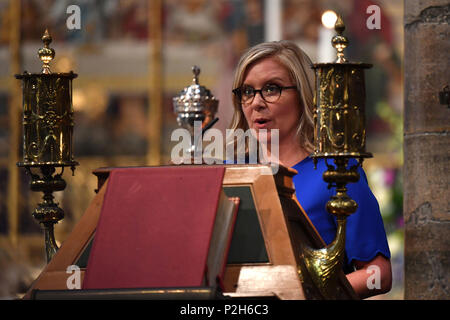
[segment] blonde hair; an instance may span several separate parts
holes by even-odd
[[[233,85],[233,89],[242,86],[246,72],[251,65],[263,59],[271,57],[275,57],[288,71],[292,80],[295,84],[299,93],[300,99],[298,106],[300,110],[300,116],[297,129],[297,134],[300,146],[309,152],[313,151],[314,128],[313,115],[313,103],[315,74],[311,68],[312,64],[310,59],[294,42],[283,40],[282,41],[268,42],[259,44],[249,49],[244,53],[239,62],[236,69]],[[233,98],[234,112],[230,128],[247,130],[248,126],[242,110],[240,101],[235,97]]]

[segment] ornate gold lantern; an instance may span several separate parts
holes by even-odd
[[[332,45],[337,51],[337,60],[333,63],[322,63],[314,64],[313,68],[316,73],[316,88],[314,122],[315,126],[315,149],[312,156],[316,165],[319,158],[325,158],[328,170],[324,172],[323,177],[328,186],[336,188],[336,193],[326,204],[327,212],[336,216],[338,225],[335,240],[325,248],[318,250],[305,247],[303,253],[305,264],[311,276],[325,299],[332,299],[337,296],[336,292],[338,277],[344,258],[346,218],[357,210],[358,204],[347,195],[347,183],[355,182],[359,180],[358,166],[362,165],[363,159],[373,156],[365,150],[365,94],[364,69],[371,68],[370,64],[348,62],[344,55],[344,50],[348,44],[348,40],[342,34],[345,29],[342,19],[338,17],[335,27],[337,34],[332,40]],[[359,160],[356,165],[349,166],[349,158],[355,158]],[[334,165],[327,162],[334,159]]]
[[[22,80],[23,96],[23,161],[18,163],[19,168],[24,166],[31,178],[30,187],[32,191],[40,191],[44,193],[43,200],[33,212],[33,217],[39,221],[43,226],[45,234],[45,242],[47,261],[51,259],[58,249],[54,236],[54,224],[64,217],[64,212],[53,200],[52,192],[65,190],[66,184],[62,176],[65,167],[70,167],[74,174],[75,166],[79,164],[74,160],[72,149],[72,140],[74,123],[73,119],[72,96],[72,80],[78,76],[72,72],[68,73],[51,73],[49,65],[55,54],[54,50],[48,46],[53,40],[46,29],[42,39],[44,46],[37,52],[43,64],[42,72],[38,74],[31,74],[25,71],[22,75],[16,75],[16,78]],[[61,172],[56,174],[56,168],[61,168]],[[36,168],[41,170],[36,173]]]

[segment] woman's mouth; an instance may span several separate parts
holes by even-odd
[[[271,121],[270,119],[260,118],[259,118],[254,121],[254,127],[258,129],[267,129]]]

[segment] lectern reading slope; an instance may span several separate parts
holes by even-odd
[[[292,180],[295,171],[281,167],[277,175],[267,174],[270,168],[260,165],[219,165],[211,168],[225,168],[222,186],[228,196],[239,196],[240,202],[223,280],[224,295],[230,298],[240,298],[251,297],[289,299],[319,299],[323,298],[314,286],[305,269],[300,254],[303,243],[314,248],[324,247],[324,243],[296,200]],[[91,290],[71,290],[68,294],[66,283],[69,276],[65,271],[68,265],[80,264],[82,283],[90,261],[83,265],[83,257],[91,259],[89,254],[103,203],[106,188],[112,181],[110,175],[116,168],[100,168],[93,172],[98,178],[98,193],[81,219],[52,260],[34,283],[27,296],[36,298],[55,297],[55,292],[59,292],[58,297],[69,296],[73,298],[88,297]],[[192,168],[203,170],[212,166],[167,166],[151,168],[123,168],[119,170],[136,170],[140,169],[155,170],[175,170],[179,176],[183,176],[183,171]],[[337,299],[356,299],[355,294],[342,272]],[[176,298],[176,295],[169,295],[163,290],[153,291],[149,289],[136,293],[131,297],[142,299],[156,299],[164,294],[166,298]],[[114,292],[107,291],[98,293],[96,297],[112,298],[123,297]],[[213,294],[196,298],[216,298]],[[205,201],[205,194],[200,198],[194,198],[198,201]],[[184,268],[187,262],[183,262],[179,268]],[[163,190],[155,188],[155,192],[159,193]],[[115,255],[112,247],[110,255]],[[144,287],[144,283],[136,285]],[[135,226],[137,231],[141,226]]]

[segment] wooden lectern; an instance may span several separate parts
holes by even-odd
[[[296,199],[292,179],[296,170],[280,167],[276,175],[272,175],[270,167],[263,165],[216,165],[224,168],[222,187],[227,197],[240,199],[231,237],[220,292],[216,291],[214,287],[190,286],[150,287],[145,285],[128,288],[99,288],[88,290],[68,290],[67,281],[71,274],[66,272],[68,266],[77,265],[81,271],[81,282],[85,281],[86,269],[92,256],[90,256],[102,210],[110,175],[116,168],[100,168],[93,172],[98,178],[97,194],[81,219],[53,258],[33,284],[25,297],[31,299],[86,299],[90,298],[111,299],[117,298],[144,299],[244,299],[253,298],[276,299],[324,299],[311,280],[301,258],[302,244],[314,248],[323,248],[325,244]],[[357,299],[356,295],[342,272],[337,299]],[[146,167],[145,170],[177,170],[177,174],[182,178],[183,170],[190,168],[206,168],[212,166],[184,166]],[[188,214],[195,215],[196,211]]]

